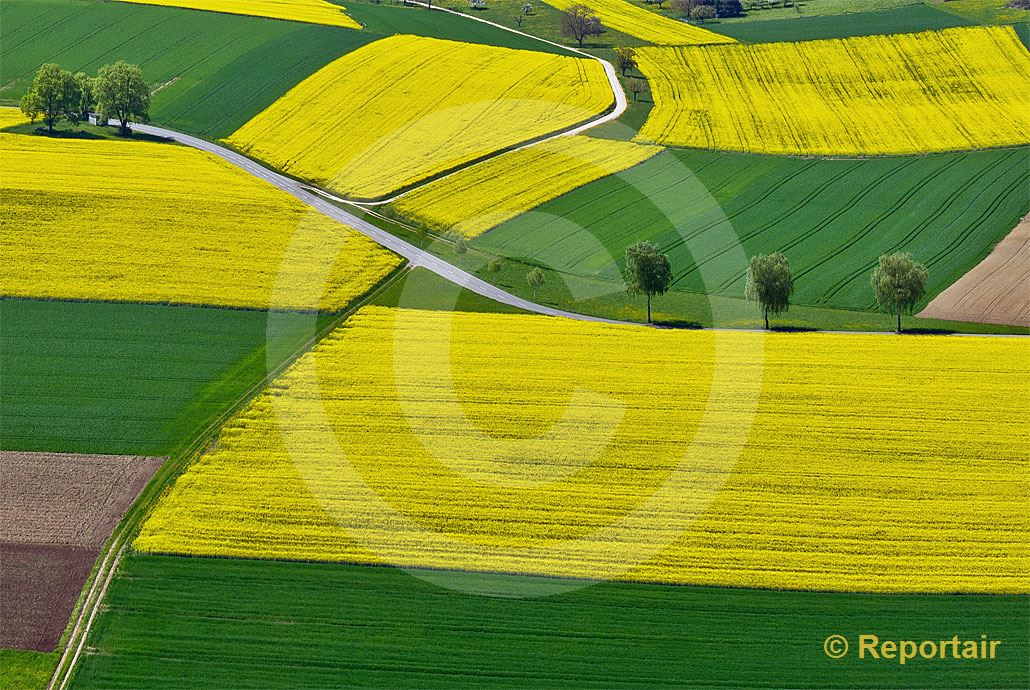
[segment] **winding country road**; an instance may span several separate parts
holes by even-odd
[[[410,266],[424,268],[459,286],[495,301],[535,313],[551,316],[560,316],[583,321],[618,323],[622,322],[570,312],[549,307],[515,296],[412,244],[387,232],[325,200],[309,186],[262,166],[249,158],[227,148],[194,136],[155,126],[133,124],[132,129],[138,132],[169,139],[213,154],[288,193],[320,212],[354,229],[408,260]]]

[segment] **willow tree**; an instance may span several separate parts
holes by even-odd
[[[871,282],[877,302],[882,309],[897,316],[897,333],[902,333],[902,324],[901,317],[904,310],[911,311],[924,295],[928,274],[927,267],[914,261],[911,254],[899,252],[894,254],[880,256],[878,265],[872,273]]]
[[[794,291],[794,285],[789,262],[783,254],[777,252],[769,255],[752,256],[747,272],[747,278],[745,290],[747,299],[759,303],[763,311],[766,331],[770,328],[769,314],[777,315],[788,311],[790,298]]]

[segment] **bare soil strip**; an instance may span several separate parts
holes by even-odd
[[[49,652],[57,645],[100,550],[113,529],[165,458],[154,457],[86,455],[0,451],[0,634],[0,646]]]
[[[919,317],[974,322],[1023,326],[1030,327],[1030,215],[1027,215],[994,249],[985,259],[932,300],[920,314]]]

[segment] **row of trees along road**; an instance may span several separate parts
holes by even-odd
[[[63,118],[73,123],[86,119],[94,109],[104,119],[114,118],[119,121],[121,133],[126,136],[129,132],[128,121],[133,120],[145,122],[149,120],[150,91],[138,66],[120,61],[114,64],[101,67],[96,77],[90,77],[83,72],[74,74],[53,63],[43,64],[36,73],[31,87],[21,100],[21,110],[33,122],[41,118],[49,132],[53,132],[55,124]]]
[[[897,332],[902,333],[902,313],[906,310],[911,311],[924,295],[928,274],[926,267],[914,261],[910,253],[899,253],[881,256],[871,276],[871,283],[879,308],[897,315]],[[783,254],[777,253],[752,257],[747,270],[745,292],[747,299],[758,303],[762,309],[766,328],[770,329],[769,316],[787,312],[795,289],[789,262]],[[647,322],[651,324],[651,300],[653,296],[665,294],[671,287],[673,277],[668,256],[662,253],[657,245],[651,242],[641,241],[627,247],[625,254],[625,275],[627,290],[631,295],[647,295]]]

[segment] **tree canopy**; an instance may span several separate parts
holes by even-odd
[[[747,299],[758,302],[763,309],[765,328],[769,329],[769,314],[775,315],[785,312],[789,309],[789,300],[794,291],[794,285],[789,262],[783,254],[777,252],[772,254],[752,257],[748,267],[745,291]]]
[[[626,264],[626,279],[627,291],[632,295],[643,294],[647,296],[647,322],[651,324],[651,296],[664,294],[671,286],[673,277],[670,262],[667,255],[662,254],[658,245],[647,241],[640,241],[626,248],[625,254]]]
[[[583,47],[583,41],[586,37],[603,34],[605,30],[600,20],[588,6],[580,4],[570,6],[559,14],[559,32],[564,37],[573,39],[578,42],[579,47]]]
[[[928,272],[925,266],[914,261],[911,254],[899,252],[888,255],[882,255],[879,259],[879,263],[872,273],[871,282],[877,302],[883,310],[897,314],[897,333],[902,332],[901,316],[903,310],[911,311],[924,295]]]
[[[150,92],[139,66],[120,61],[112,65],[107,65],[101,68],[96,81],[95,96],[98,109],[104,117],[118,119],[122,134],[128,134],[130,120],[136,120],[145,122],[149,120]]]
[[[20,101],[21,111],[33,121],[40,116],[51,133],[56,122],[65,117],[75,118],[79,112],[80,94],[75,77],[68,71],[53,63],[48,63],[41,66],[35,75],[32,86]]]

